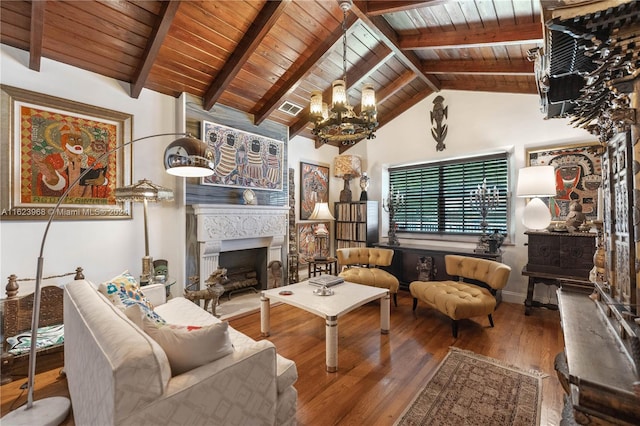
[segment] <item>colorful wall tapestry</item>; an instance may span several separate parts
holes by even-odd
[[[539,149],[535,150],[527,150],[529,166],[548,165],[554,166],[556,179],[556,196],[547,198],[553,221],[565,220],[570,210],[570,202],[575,201],[580,203],[588,220],[595,220],[598,212],[599,192],[602,183],[601,172],[601,159],[598,153],[599,143],[588,143],[590,144],[574,145]]]
[[[60,219],[86,219],[131,218],[130,209],[115,200],[115,188],[130,182],[131,172],[124,169],[125,153],[113,151],[131,138],[132,115],[125,114],[6,86],[2,86],[3,102],[7,101],[11,108],[3,118],[2,147],[2,164],[10,164],[10,168],[4,168],[2,175],[2,219],[47,219],[52,214]],[[52,209],[71,185],[71,189],[55,213]],[[12,122],[4,121],[10,113]],[[130,158],[130,148],[126,154]]]
[[[202,184],[211,185],[278,191],[283,190],[284,148],[284,142],[210,122],[202,121],[202,138],[215,152],[215,170],[213,175],[202,179]]]

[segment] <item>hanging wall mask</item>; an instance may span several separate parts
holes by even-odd
[[[441,96],[437,96],[433,101],[434,106],[432,112],[430,113],[432,126],[431,133],[436,142],[436,151],[443,151],[446,147],[443,140],[446,139],[448,127],[444,122],[448,115],[448,107],[443,106],[444,98]]]

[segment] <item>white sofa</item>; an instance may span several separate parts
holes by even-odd
[[[76,425],[295,425],[297,392],[293,385],[298,378],[295,363],[277,354],[275,346],[267,340],[256,341],[229,327],[229,334],[233,349],[232,353],[209,363],[173,377],[167,357],[161,347],[87,281],[77,280],[65,286],[64,301],[65,347],[65,367]],[[143,287],[146,296],[154,303],[156,312],[168,323],[182,325],[207,325],[220,321],[193,303],[181,297],[165,302],[163,285]]]

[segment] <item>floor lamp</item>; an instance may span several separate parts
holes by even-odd
[[[32,332],[29,359],[27,404],[9,413],[1,419],[3,423],[14,425],[59,425],[66,417],[70,408],[70,400],[65,397],[49,397],[33,402],[33,391],[36,361],[36,346],[41,294],[41,287],[44,259],[44,247],[50,226],[60,205],[70,192],[94,168],[88,167],[74,181],[70,183],[52,210],[47,222],[41,242],[39,256],[37,260],[37,267],[31,328]],[[166,172],[175,176],[192,177],[201,177],[210,175],[214,173],[213,153],[209,147],[203,142],[186,133],[165,133],[138,138],[122,144],[100,155],[94,163],[96,165],[116,151],[141,140],[164,136],[183,136],[174,141],[165,149],[164,162]]]
[[[168,201],[173,200],[173,191],[167,188],[157,185],[146,179],[139,181],[135,184],[115,189],[115,197],[117,201],[143,202],[144,224],[145,250],[145,255],[142,260],[142,271],[140,279],[141,286],[149,283],[153,280],[154,274],[153,260],[149,253],[148,218],[148,202]]]

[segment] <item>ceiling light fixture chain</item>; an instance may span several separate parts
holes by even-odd
[[[352,105],[348,102],[347,89],[347,13],[353,4],[351,0],[339,0],[338,2],[343,12],[342,30],[343,34],[343,73],[342,80],[335,80],[332,84],[332,101],[331,108],[323,102],[321,90],[312,91],[310,102],[310,121],[314,124],[313,133],[323,143],[338,143],[342,145],[353,145],[364,138],[371,139],[375,138],[375,131],[378,126],[375,96],[375,91],[372,84],[364,84],[361,91],[362,95],[360,113],[356,114]]]

